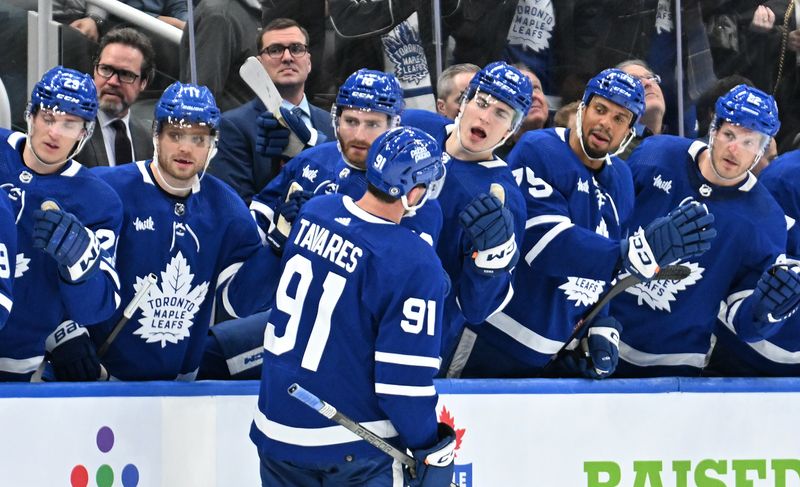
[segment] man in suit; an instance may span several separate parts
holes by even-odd
[[[286,144],[288,132],[279,127],[274,117],[259,99],[255,98],[240,107],[223,113],[220,130],[220,140],[217,154],[210,164],[208,171],[228,183],[247,202],[265,186],[279,171],[286,158],[280,155]],[[310,104],[305,94],[305,84],[311,69],[311,55],[308,49],[310,40],[307,31],[294,20],[279,18],[270,22],[263,28],[258,40],[258,58],[283,99],[282,108],[304,129],[317,132],[317,136],[310,139],[317,144],[334,137],[330,113]],[[302,140],[309,145],[313,145],[307,140]]]
[[[101,166],[113,166],[153,158],[152,120],[132,117],[130,111],[130,107],[152,79],[155,71],[154,62],[155,55],[150,40],[143,34],[131,28],[120,28],[108,32],[101,40],[93,65],[93,78],[97,89],[99,106],[96,123],[96,128],[90,140],[80,155],[79,162],[88,167]]]

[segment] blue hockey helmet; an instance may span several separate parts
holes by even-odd
[[[598,95],[625,108],[631,112],[633,116],[631,126],[636,123],[644,112],[645,106],[644,98],[645,98],[644,88],[639,80],[621,70],[612,68],[604,70],[591,79],[588,83],[582,99],[583,105],[588,106],[593,95]]]
[[[92,123],[96,117],[98,106],[96,88],[92,78],[88,75],[72,69],[56,66],[45,73],[41,79],[34,85],[31,95],[28,112],[32,114],[42,108],[51,109],[77,116]]]
[[[340,87],[334,104],[340,108],[346,107],[381,112],[391,116],[398,116],[404,108],[403,92],[397,79],[394,75],[379,71],[367,69],[360,69],[349,76]]]
[[[529,78],[522,73],[516,68],[498,60],[489,64],[475,74],[468,85],[467,98],[472,98],[478,90],[488,94],[510,106],[517,113],[514,129],[525,117],[532,104],[533,86]]]
[[[206,86],[191,84],[185,84],[177,81],[166,88],[155,107],[155,120],[157,124],[157,130],[160,130],[160,126],[163,122],[188,125],[195,124],[207,126],[214,132],[218,127],[220,119],[220,111],[217,106],[213,94]]]
[[[733,88],[727,93],[719,98],[716,103],[716,120],[715,125],[717,129],[722,121],[726,121],[772,137],[776,135],[780,127],[780,122],[778,116],[778,108],[773,97],[758,89],[744,84],[740,84]]]
[[[441,149],[433,137],[415,127],[400,127],[384,132],[371,145],[367,158],[367,181],[383,192],[395,198],[404,197],[413,188],[418,185],[428,185],[442,178],[444,174]]]

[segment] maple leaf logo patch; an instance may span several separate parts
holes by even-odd
[[[190,328],[193,324],[194,316],[202,304],[208,289],[208,281],[193,287],[192,282],[194,275],[182,253],[178,252],[167,265],[165,271],[161,272],[161,285],[153,285],[141,305],[142,315],[138,322],[142,326],[132,333],[142,337],[148,343],[160,342],[163,349],[169,343],[177,343],[190,335]],[[133,291],[138,292],[145,282],[145,278],[141,278],[137,276]]]
[[[454,418],[444,405],[442,411],[439,416],[439,422],[447,424],[452,427],[456,434],[456,442],[455,451],[459,451],[462,441],[462,439],[467,429],[460,429],[456,428]],[[454,455],[457,457],[457,453]]]
[[[697,283],[702,277],[705,269],[701,267],[696,263],[680,263],[690,268],[691,272],[687,277],[681,280],[654,280],[647,282],[641,283],[625,291],[637,297],[637,306],[648,305],[654,310],[658,310],[671,312],[671,307],[670,303],[676,301],[678,293]]]
[[[591,305],[597,301],[605,286],[605,281],[574,277],[568,277],[566,282],[558,287],[563,290],[568,300],[574,302],[575,307]]]

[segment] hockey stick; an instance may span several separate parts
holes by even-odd
[[[282,98],[270,77],[268,75],[263,66],[255,56],[249,56],[239,69],[240,76],[273,115],[278,120],[282,126],[289,128],[289,141],[283,152],[283,154],[289,157],[293,157],[303,150],[305,146],[284,120],[280,110]]]
[[[291,225],[282,214],[279,214],[276,222],[276,226],[279,232],[284,235],[288,238],[291,229]],[[287,191],[285,202],[289,200],[290,196],[295,192],[303,189],[301,185],[295,181],[292,181]]]
[[[393,446],[377,435],[360,424],[341,413],[333,406],[319,398],[296,383],[289,387],[288,392],[291,396],[313,409],[323,416],[339,424],[404,465],[408,468],[412,478],[416,478],[416,460],[412,457]],[[457,487],[452,482],[450,487]]]
[[[107,352],[110,346],[124,327],[127,322],[138,309],[142,300],[148,295],[150,289],[157,281],[157,277],[154,273],[150,273],[145,278],[140,288],[123,311],[123,315],[106,339],[98,349],[97,354],[98,359],[102,359]]]
[[[595,304],[591,306],[580,320],[575,325],[571,334],[562,346],[549,360],[542,368],[542,372],[546,371],[567,348],[572,341],[582,334],[585,329],[612,299],[629,288],[641,283],[642,282],[637,276],[629,275],[620,280],[607,291]],[[681,280],[689,276],[692,270],[689,267],[681,265],[670,265],[662,267],[652,280]]]

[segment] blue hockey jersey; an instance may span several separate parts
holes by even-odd
[[[116,246],[122,212],[120,200],[111,188],[74,160],[66,162],[59,172],[48,175],[40,175],[27,168],[22,158],[26,143],[25,134],[0,129],[0,183],[10,199],[16,218],[18,232],[14,288],[15,304],[4,327],[0,332],[0,380],[27,380],[43,360],[45,349],[45,340],[64,320],[71,319],[90,325],[106,320],[116,310],[120,303],[118,278],[113,266],[113,254]],[[96,236],[103,250],[98,271],[79,283],[69,283],[60,277],[56,261],[44,252],[32,247],[33,212],[41,207],[43,200],[55,201],[62,210],[72,213]]]
[[[400,448],[418,448],[432,445],[437,439],[435,408],[438,399],[432,380],[439,366],[443,298],[447,281],[433,248],[409,230],[361,210],[347,195],[327,195],[313,198],[303,206],[289,236],[282,260],[284,266],[265,336],[265,353],[258,406],[250,434],[261,455],[280,460],[340,463],[350,454],[357,459],[385,454],[288,395],[288,388],[294,381]]]
[[[500,273],[491,277],[480,274],[472,269],[468,262],[472,252],[471,241],[460,223],[459,215],[470,202],[481,193],[489,194],[492,182],[503,186],[505,193],[505,204],[514,215],[515,238],[519,248],[524,233],[525,215],[524,200],[507,164],[500,158],[482,162],[462,161],[445,152],[444,157],[447,173],[444,185],[438,198],[443,217],[442,234],[447,237],[439,239],[437,252],[452,282],[452,287],[446,301],[445,318],[445,332],[443,340],[443,357],[448,361],[466,323],[481,324],[490,316],[502,310],[514,293],[511,283],[512,272]],[[433,113],[419,110],[406,110],[403,115],[403,123],[420,128],[431,134],[444,150],[447,139],[455,127],[450,120]]]
[[[488,320],[490,326],[474,329],[480,339],[491,346],[475,348],[473,361],[483,364],[477,373],[482,376],[530,376],[547,363],[551,356],[559,350],[571,333],[574,326],[590,305],[594,304],[615,275],[620,254],[620,239],[625,235],[621,222],[631,211],[633,192],[629,173],[620,159],[612,158],[597,171],[590,170],[568,146],[569,131],[561,128],[532,131],[524,134],[509,155],[512,171],[524,195],[527,213],[521,256],[514,279],[515,295],[505,309]],[[500,355],[511,358],[501,360]]]
[[[120,279],[123,303],[129,303],[151,272],[159,279],[110,347],[103,361],[111,376],[125,380],[172,380],[179,376],[190,378],[199,365],[217,294],[226,312],[234,316],[246,316],[265,306],[271,297],[269,282],[277,283],[279,260],[271,250],[262,246],[254,222],[242,200],[229,187],[213,176],[206,174],[186,198],[170,195],[157,185],[148,160],[120,167],[98,168],[92,170],[113,188],[124,202],[124,214],[116,261]],[[99,347],[122,316],[122,307],[112,318],[90,330],[92,338]]]
[[[753,314],[753,300],[748,298],[761,275],[786,248],[786,231],[783,213],[767,191],[752,174],[735,186],[722,187],[711,184],[702,175],[698,164],[707,146],[702,142],[671,136],[654,136],[646,139],[632,154],[629,160],[634,179],[636,201],[631,230],[647,226],[653,219],[663,216],[690,197],[703,204],[715,215],[716,237],[707,253],[682,263],[691,269],[691,274],[682,281],[653,281],[633,287],[612,301],[611,312],[623,325],[620,347],[620,364],[616,375],[696,375],[705,364],[717,315],[743,339],[750,341],[767,338],[759,335]]]
[[[16,214],[14,211],[9,197],[0,197],[0,330],[4,327],[13,306],[13,285],[16,266],[17,242]],[[0,196],[6,196],[3,192]]]
[[[732,329],[724,323],[718,320],[715,328],[716,343],[712,352],[710,367],[714,373],[739,376],[800,376],[800,313],[795,313],[792,317],[788,318],[779,331],[769,339],[747,342],[740,340]],[[787,255],[793,258],[800,257],[800,191],[797,186],[800,176],[800,151],[795,150],[785,153],[773,161],[759,176],[759,180],[776,200],[784,212],[788,230]]]

